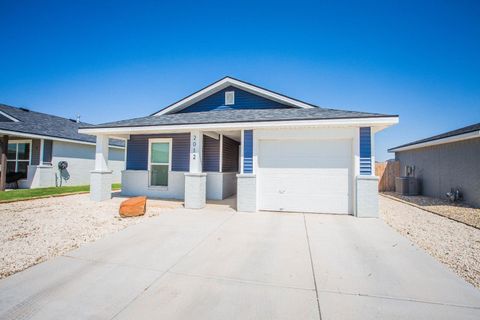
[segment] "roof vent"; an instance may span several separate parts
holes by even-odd
[[[30,112],[30,110],[26,108],[22,107],[19,108],[19,109],[26,112]]]
[[[77,114],[76,119],[72,119],[72,118],[69,119],[71,122],[80,123],[80,115],[78,115]]]
[[[235,92],[233,91],[226,91],[225,94],[225,105],[234,105],[235,103]]]

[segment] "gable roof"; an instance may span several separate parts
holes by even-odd
[[[217,92],[230,86],[236,87],[259,96],[263,97],[288,106],[305,109],[318,107],[316,106],[281,94],[280,94],[270,90],[227,76],[213,83],[174,103],[161,110],[160,110],[150,115],[153,116],[158,116],[173,113],[182,110],[191,105]]]
[[[95,136],[78,133],[79,126],[88,126],[88,123],[77,123],[76,121],[52,115],[33,111],[23,108],[19,108],[3,104],[0,104],[0,115],[4,116],[0,120],[0,134],[5,133],[11,134],[39,136],[55,139],[71,140],[72,142],[95,143],[96,139]],[[110,139],[110,145],[114,146],[123,147],[125,143],[120,140]]]
[[[257,109],[229,110],[167,114],[160,116],[150,116],[119,121],[101,124],[93,126],[82,126],[81,129],[98,128],[111,128],[134,127],[157,126],[167,126],[193,124],[207,124],[257,122],[282,121],[303,120],[342,119],[398,117],[395,115],[388,115],[375,113],[371,113],[320,108],[307,109],[289,108],[273,109]]]
[[[431,145],[445,143],[463,140],[466,138],[480,137],[480,123],[475,124],[464,127],[444,133],[427,138],[415,141],[392,148],[387,150],[390,152],[393,152],[424,147],[430,146]]]

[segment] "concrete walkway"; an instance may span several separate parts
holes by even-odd
[[[398,234],[379,219],[358,219],[348,216],[277,213],[237,213],[224,206],[209,206],[206,210],[192,211],[182,209],[163,214],[144,223],[130,227],[120,232],[0,281],[0,319],[262,319],[480,319],[480,292]]]

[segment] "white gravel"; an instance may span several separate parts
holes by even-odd
[[[380,197],[380,215],[388,224],[438,260],[446,265],[467,281],[480,289],[480,230],[466,225],[426,211],[410,205],[381,196]]]
[[[118,211],[120,203],[125,198],[115,197],[110,200],[98,203],[89,200],[89,194],[69,196],[0,204],[0,279],[58,255],[63,254],[85,243],[94,241],[110,233],[116,232],[130,225],[138,223],[158,214],[163,211],[172,209],[181,206],[182,202],[155,200],[147,200],[147,212],[145,216],[132,218],[119,218]]]

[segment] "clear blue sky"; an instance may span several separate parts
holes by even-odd
[[[396,1],[356,2],[324,1],[283,3],[279,1],[227,2],[143,1],[14,1],[0,0],[0,102],[67,117],[81,114],[83,121],[97,123],[147,115],[226,75],[230,75],[321,106],[400,115],[400,124],[377,134],[377,159],[384,160],[392,156],[385,149],[410,141],[480,121],[480,1]]]

